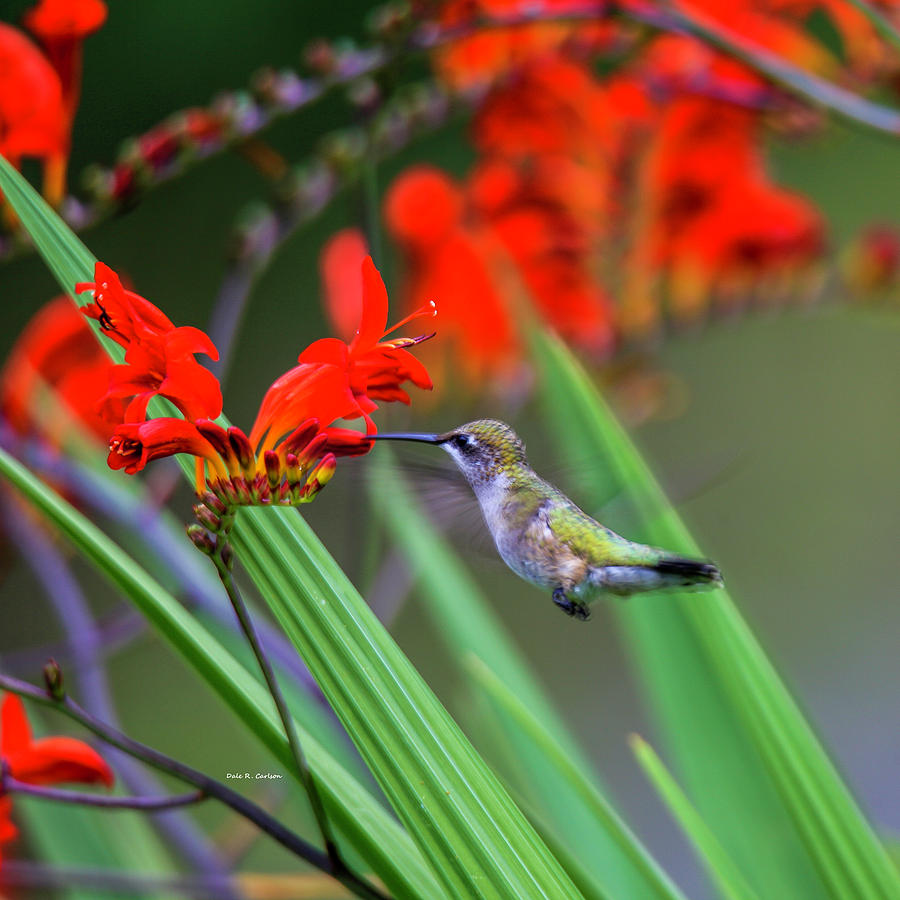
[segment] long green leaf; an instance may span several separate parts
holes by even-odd
[[[391,465],[387,446],[380,446],[370,482],[374,505],[411,563],[421,591],[421,599],[436,625],[435,630],[455,659],[471,654],[482,660],[531,714],[528,728],[502,704],[490,703],[490,713],[514,752],[524,777],[518,787],[538,808],[545,831],[552,828],[595,879],[607,886],[610,896],[679,897],[677,889],[661,874],[645,849],[609,809],[611,816],[597,816],[597,802],[607,805],[590,775],[593,768],[505,629],[446,540],[438,534],[400,472]],[[483,685],[474,683],[468,665],[462,670],[477,695]],[[535,738],[535,722],[539,723],[550,744]],[[575,783],[568,775],[573,769],[581,774]],[[559,752],[547,753],[549,745]]]
[[[403,821],[451,895],[469,897],[580,897],[573,883],[400,650],[304,521],[290,510],[247,509],[238,518],[234,541],[238,554],[272,608],[281,625],[300,652]]]
[[[577,889],[520,811],[304,521],[291,510],[242,510],[233,537],[239,556],[308,666],[394,807],[445,887],[452,893],[466,897],[579,897]],[[77,238],[15,170],[0,160],[0,186],[66,291],[73,281],[90,279],[91,257]]]
[[[729,853],[761,895],[808,900],[823,893],[836,898],[892,898],[900,896],[900,877],[814,734],[725,591],[708,594],[637,598],[615,608],[639,665],[640,673],[694,801]],[[557,339],[534,332],[534,352],[540,366],[547,420],[576,459],[590,454],[603,460],[621,489],[630,495],[643,514],[645,528],[639,539],[694,556],[700,552],[622,428],[565,347]]]
[[[681,895],[676,887],[644,849],[618,814],[587,776],[585,770],[576,762],[514,690],[479,658],[469,654],[464,664],[472,676],[495,701],[497,705],[508,713],[543,752],[544,757],[569,785],[635,868],[641,874],[643,881],[640,896],[677,898]]]
[[[651,747],[637,735],[633,735],[631,741],[632,748],[636,758],[674,817],[693,844],[702,861],[726,900],[759,900],[711,831]]]
[[[0,474],[19,490],[40,512],[47,516],[98,571],[125,594],[161,634],[207,682],[244,724],[289,772],[296,774],[291,753],[267,692],[183,607],[89,520],[53,492],[4,451],[0,449]],[[336,763],[320,744],[298,724],[298,733],[330,816],[364,859],[398,897],[420,898],[443,896],[407,836],[387,814],[380,804]]]

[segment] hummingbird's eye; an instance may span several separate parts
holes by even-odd
[[[469,435],[463,434],[453,437],[453,445],[462,452],[466,452],[470,450],[474,447],[474,440]]]

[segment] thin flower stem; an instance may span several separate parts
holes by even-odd
[[[60,802],[109,809],[122,809],[146,812],[159,812],[194,804],[206,800],[207,796],[202,790],[193,791],[185,794],[161,797],[141,796],[107,796],[100,794],[73,791],[22,782],[7,776],[2,781],[2,793],[18,793]]]
[[[736,58],[790,92],[851,122],[896,136],[900,133],[900,111],[871,101],[833,83],[808,72],[761,46],[750,41],[713,20],[696,12],[663,4],[659,8],[624,6],[615,7],[615,13],[622,17],[660,31],[692,36],[723,52]]]
[[[294,722],[277,680],[273,667],[261,644],[255,625],[232,575],[231,567],[224,557],[228,534],[233,521],[230,516],[216,543],[216,551],[210,556],[234,610],[245,637],[254,654],[280,719],[298,771],[307,794],[329,858],[335,871],[346,869],[338,848],[329,820],[294,726]]]
[[[388,896],[367,883],[343,871],[335,871],[329,856],[286,827],[278,820],[252,801],[211,777],[191,767],[131,738],[92,716],[67,696],[56,699],[43,690],[24,681],[0,674],[0,688],[47,707],[53,708],[64,714],[110,744],[196,788],[204,794],[219,801],[250,821],[284,847],[317,868],[340,881],[355,894],[368,900],[388,900]]]

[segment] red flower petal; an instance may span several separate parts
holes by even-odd
[[[107,13],[106,5],[100,0],[41,0],[38,6],[28,11],[23,18],[24,23],[29,30],[44,40],[55,40],[64,39],[81,40],[101,27],[105,21]]]
[[[202,436],[193,423],[174,418],[160,418],[143,422],[118,425],[109,441],[108,465],[114,469],[125,469],[127,475],[142,470],[151,460],[181,453],[185,453],[217,461],[218,455],[206,439]]]
[[[114,784],[114,776],[108,765],[95,750],[80,740],[67,737],[50,737],[35,741],[27,748],[3,757],[9,768],[10,774],[18,780],[33,784],[55,784],[63,782],[102,783],[109,787]]]
[[[64,158],[68,150],[68,123],[59,76],[40,51],[23,33],[0,22],[0,151],[16,165],[24,155],[46,159]]]
[[[388,312],[388,297],[384,283],[371,257],[367,255],[362,263],[362,315],[358,329],[349,346],[351,356],[358,351],[364,351],[378,343],[385,331]]]
[[[112,363],[99,345],[87,322],[68,297],[59,297],[44,306],[34,315],[18,338],[0,375],[0,411],[17,433],[41,435],[55,445],[67,436],[74,419],[105,443],[111,428],[97,412],[97,405],[107,390]],[[52,391],[52,402],[47,402],[47,390]],[[119,403],[120,414],[124,406]]]
[[[27,748],[31,743],[31,730],[26,716],[23,701],[16,695],[7,693],[0,707],[0,758],[6,759],[12,754],[20,752]]]
[[[175,357],[196,354],[204,354],[213,360],[219,360],[219,352],[208,335],[201,330],[192,326],[179,326],[166,335],[166,348],[167,354]]]
[[[0,756],[13,778],[33,784],[52,784],[65,781],[92,783],[101,782],[111,787],[114,777],[109,767],[99,754],[84,742],[68,737],[51,737],[33,741],[23,703],[17,695],[7,694],[0,706]]]

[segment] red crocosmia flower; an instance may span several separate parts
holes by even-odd
[[[218,352],[208,336],[200,330],[189,326],[182,326],[164,334],[133,342],[126,352],[124,365],[114,366],[111,371],[109,388],[101,408],[106,417],[115,422],[118,401],[127,397],[133,398],[126,409],[124,419],[129,422],[140,421],[145,417],[148,403],[155,396],[159,395],[171,401],[189,419],[218,417],[222,410],[222,396],[219,383],[215,376],[194,359],[194,354],[201,353],[218,360]]]
[[[707,97],[683,96],[671,101],[662,112],[639,175],[641,207],[637,216],[643,226],[627,266],[628,274],[620,320],[626,332],[650,331],[659,317],[658,305],[649,300],[656,280],[667,279],[675,312],[694,314],[704,306],[713,291],[725,298],[736,297],[777,280],[788,282],[809,267],[824,248],[822,219],[806,200],[769,182],[760,145],[760,113]]]
[[[249,437],[250,445],[263,451],[272,448],[297,424],[313,417],[319,422],[330,422],[340,418],[348,418],[358,415],[357,403],[350,388],[345,365],[337,365],[312,361],[295,366],[275,381],[265,394]]]
[[[44,48],[48,58],[60,77],[69,127],[73,118],[79,100],[82,65],[82,44],[86,37],[98,30],[105,21],[107,13],[106,5],[100,0],[42,0],[38,5],[26,13],[23,21],[25,25],[39,40]]]
[[[98,404],[107,392],[113,364],[100,346],[84,317],[68,297],[59,297],[44,306],[29,322],[17,340],[0,374],[0,413],[19,435],[38,435],[58,447],[69,434],[73,424],[80,424],[86,431],[105,442],[111,429],[108,421],[98,414]],[[111,412],[119,422],[124,416],[126,402],[120,401]]]
[[[106,13],[105,5],[99,0],[44,0],[24,17],[26,25],[37,37],[44,49],[43,54],[23,33],[0,22],[0,151],[15,167],[20,167],[23,158],[35,157],[42,160],[44,169],[44,194],[53,205],[60,205],[65,192],[66,172],[72,123],[80,90],[82,40],[102,24]]]
[[[817,12],[826,16],[839,33],[847,61],[856,77],[869,77],[887,62],[889,51],[869,19],[859,10],[842,0],[769,0],[762,2],[751,0],[724,3],[719,0],[691,0],[681,4],[690,14],[714,20],[753,44],[760,46],[804,68],[825,76],[835,77],[842,64],[824,42],[816,38],[807,25],[808,19]]]
[[[115,470],[124,468],[127,474],[133,474],[143,469],[150,461],[180,453],[184,453],[204,458],[215,464],[219,462],[218,456],[206,438],[202,436],[194,423],[172,417],[162,417],[141,422],[125,423],[117,426],[109,441],[108,465]]]
[[[18,696],[7,693],[0,708],[0,758],[12,777],[23,782],[40,785],[55,784],[64,782],[101,783],[110,788],[114,782],[114,776],[109,766],[96,751],[82,741],[67,737],[52,737],[33,740],[22,702]]]
[[[405,255],[404,305],[411,309],[419,308],[429,297],[440,296],[442,345],[445,350],[452,352],[454,369],[462,373],[469,383],[478,384],[489,378],[511,383],[518,378],[521,347],[508,304],[490,264],[489,235],[468,224],[464,217],[466,199],[461,188],[440,170],[427,166],[414,166],[394,180],[385,197],[384,214],[389,231],[399,244]],[[432,355],[428,358],[430,367],[443,367],[449,364]],[[494,259],[501,255],[500,247],[494,247]]]
[[[134,293],[125,291],[112,271],[98,263],[94,283],[77,285],[77,291],[93,290],[95,301],[84,310],[126,349],[126,365],[113,367],[107,399],[132,397],[123,421],[109,439],[108,465],[134,475],[152,460],[181,453],[195,456],[197,494],[207,486],[226,505],[274,504],[293,505],[309,502],[334,474],[336,456],[366,453],[373,443],[362,433],[328,427],[338,420],[364,417],[371,431],[375,429],[370,417],[377,400],[409,400],[401,387],[407,380],[420,387],[432,386],[426,370],[406,349],[425,338],[386,339],[387,296],[375,266],[368,257],[362,263],[361,307],[357,314],[360,325],[348,344],[336,338],[317,341],[300,354],[298,364],[275,381],[264,397],[249,436],[237,427],[225,428],[210,420],[221,412],[221,393],[217,379],[194,360],[194,353],[216,353],[207,335],[194,328],[176,328],[156,307]],[[145,420],[149,397],[157,394],[169,398],[184,416]]]
[[[149,332],[158,335],[172,330],[176,327],[154,304],[133,292],[125,289],[116,273],[104,263],[96,262],[94,271],[95,281],[75,284],[75,293],[92,292],[94,302],[83,307],[84,314],[98,321],[106,334],[126,349],[134,341],[143,339]]]
[[[23,33],[0,22],[0,153],[19,169],[23,158],[37,158],[42,160],[44,168],[44,192],[54,205],[60,202],[64,193],[66,162],[69,146],[69,128],[59,76],[38,48]]]
[[[610,114],[603,89],[587,67],[558,55],[539,57],[522,65],[491,91],[480,106],[473,127],[473,140],[480,151],[510,157],[544,154],[585,156],[589,159],[598,158],[605,148],[598,146],[608,125]]]
[[[399,323],[387,330],[388,298],[384,284],[371,258],[367,256],[362,263],[362,312],[358,328],[349,343],[333,338],[320,339],[311,345],[297,357],[300,364],[333,365],[346,371],[357,409],[350,417],[363,416],[370,431],[376,429],[370,415],[377,407],[375,400],[411,402],[401,385],[408,381],[420,388],[430,390],[434,386],[426,369],[407,349],[434,335],[429,334],[414,338],[383,339],[414,318],[437,315],[434,300],[429,300]]]
[[[511,385],[520,381],[520,318],[528,303],[551,326],[580,347],[600,357],[609,352],[615,336],[611,306],[595,276],[591,261],[591,237],[555,194],[562,181],[547,189],[535,172],[505,159],[495,159],[476,165],[465,184],[457,187],[443,172],[418,166],[399,177],[387,192],[385,210],[388,227],[405,252],[408,302],[414,306],[427,291],[441,297],[443,339],[455,347],[459,368],[473,385],[487,377]]]
[[[68,782],[94,784],[99,783],[111,788],[115,778],[108,765],[96,751],[82,741],[67,737],[52,737],[34,740],[20,699],[17,695],[6,694],[0,707],[0,765],[14,780],[37,785],[50,785]],[[18,832],[11,820],[12,800],[7,796],[0,796],[0,845],[16,839]]]
[[[218,417],[222,409],[221,389],[215,376],[195,360],[195,354],[203,354],[218,360],[218,352],[209,337],[199,329],[188,326],[177,327],[151,303],[133,292],[125,290],[115,273],[99,261],[95,267],[95,282],[76,284],[76,292],[93,291],[94,302],[83,308],[84,313],[99,322],[103,330],[126,349],[125,364],[112,367],[108,390],[101,405],[101,414],[116,423],[121,399],[132,398],[125,411],[124,421],[139,422],[144,419],[149,401],[158,395],[170,400],[189,419]]]

